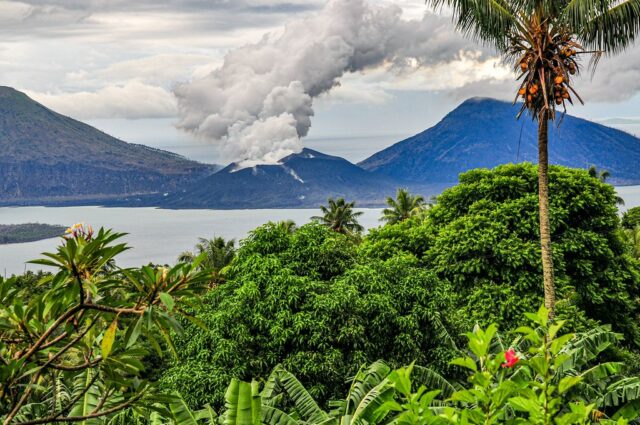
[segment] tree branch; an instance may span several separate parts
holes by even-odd
[[[83,308],[81,305],[76,305],[61,316],[44,332],[36,342],[26,353],[21,356],[26,362],[35,352],[39,350],[49,336],[64,322],[70,318]]]
[[[130,406],[137,401],[143,396],[142,392],[127,401],[104,411],[89,414],[83,416],[65,417],[61,418],[51,417],[37,419],[16,424],[17,425],[35,425],[53,423],[66,423],[79,422],[108,415],[122,410]]]
[[[77,371],[89,368],[92,368],[98,365],[103,359],[100,355],[93,361],[88,361],[81,365],[70,366],[58,364],[52,364],[48,366],[54,369],[66,371]]]

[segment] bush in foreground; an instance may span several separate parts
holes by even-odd
[[[537,314],[526,314],[530,326],[520,327],[510,345],[506,346],[494,323],[484,330],[478,327],[467,334],[468,344],[450,364],[467,371],[466,381],[450,382],[430,369],[412,364],[394,371],[385,363],[379,361],[361,368],[352,379],[346,397],[333,401],[331,410],[324,410],[294,374],[278,365],[264,382],[232,380],[225,393],[225,406],[218,419],[210,406],[193,413],[178,395],[171,404],[172,417],[164,418],[171,423],[192,425],[217,422],[228,425],[335,425],[346,424],[371,425],[394,424],[419,425],[555,424],[560,425],[602,423],[623,425],[640,419],[640,377],[625,377],[623,365],[613,362],[600,362],[600,356],[606,348],[617,344],[620,336],[606,327],[598,327],[579,334],[563,333],[563,322],[549,322],[547,309],[541,308]]]

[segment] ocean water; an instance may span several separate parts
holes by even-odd
[[[148,208],[58,207],[54,208],[42,207],[10,207],[0,209],[0,224],[14,224],[32,222],[67,225],[79,222],[84,222],[97,228],[101,226],[111,228],[128,234],[123,240],[133,248],[120,255],[118,262],[122,266],[136,266],[152,262],[160,264],[172,264],[180,253],[193,247],[199,238],[219,236],[239,240],[245,237],[248,232],[269,221],[292,220],[301,225],[310,221],[311,217],[319,213],[319,209],[271,209],[249,210],[168,210]],[[42,266],[26,265],[27,261],[38,258],[40,253],[54,250],[59,241],[55,238],[41,241],[20,244],[0,245],[0,274],[4,276],[21,273],[28,269],[37,270]],[[626,201],[621,210],[640,205],[640,186],[626,186],[616,188],[617,192]],[[360,220],[361,224],[368,229],[378,226],[381,213],[381,209],[359,209],[364,213]]]
[[[197,242],[199,237],[209,237],[219,236],[239,240],[245,237],[248,232],[269,221],[292,220],[299,225],[309,222],[311,217],[319,213],[319,209],[272,209],[250,210],[169,210],[150,208],[57,207],[10,207],[0,209],[0,224],[15,224],[33,222],[53,224],[69,225],[79,222],[90,224],[95,228],[101,227],[112,228],[117,231],[129,234],[122,239],[133,248],[118,256],[118,264],[122,266],[136,266],[152,262],[160,264],[172,264],[181,252],[192,248]],[[26,270],[39,270],[42,266],[25,264],[27,261],[38,258],[40,253],[53,251],[59,243],[58,237],[29,243],[0,245],[0,275],[5,276],[22,273]],[[358,209],[364,213],[359,222],[368,229],[379,225],[380,209]]]

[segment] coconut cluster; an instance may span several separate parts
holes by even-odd
[[[524,78],[518,92],[518,97],[522,98],[525,107],[534,113],[540,111],[547,107],[554,110],[556,106],[564,105],[566,101],[573,103],[572,94],[577,95],[570,85],[570,78],[579,71],[576,55],[584,49],[567,36],[556,33],[547,38],[540,31],[536,31],[536,36],[538,48],[523,48],[524,51],[517,63],[516,68]]]

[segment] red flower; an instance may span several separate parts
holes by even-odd
[[[505,352],[505,361],[502,365],[503,368],[507,367],[510,368],[514,366],[519,360],[519,358],[516,354],[516,353],[514,349],[511,348]]]

